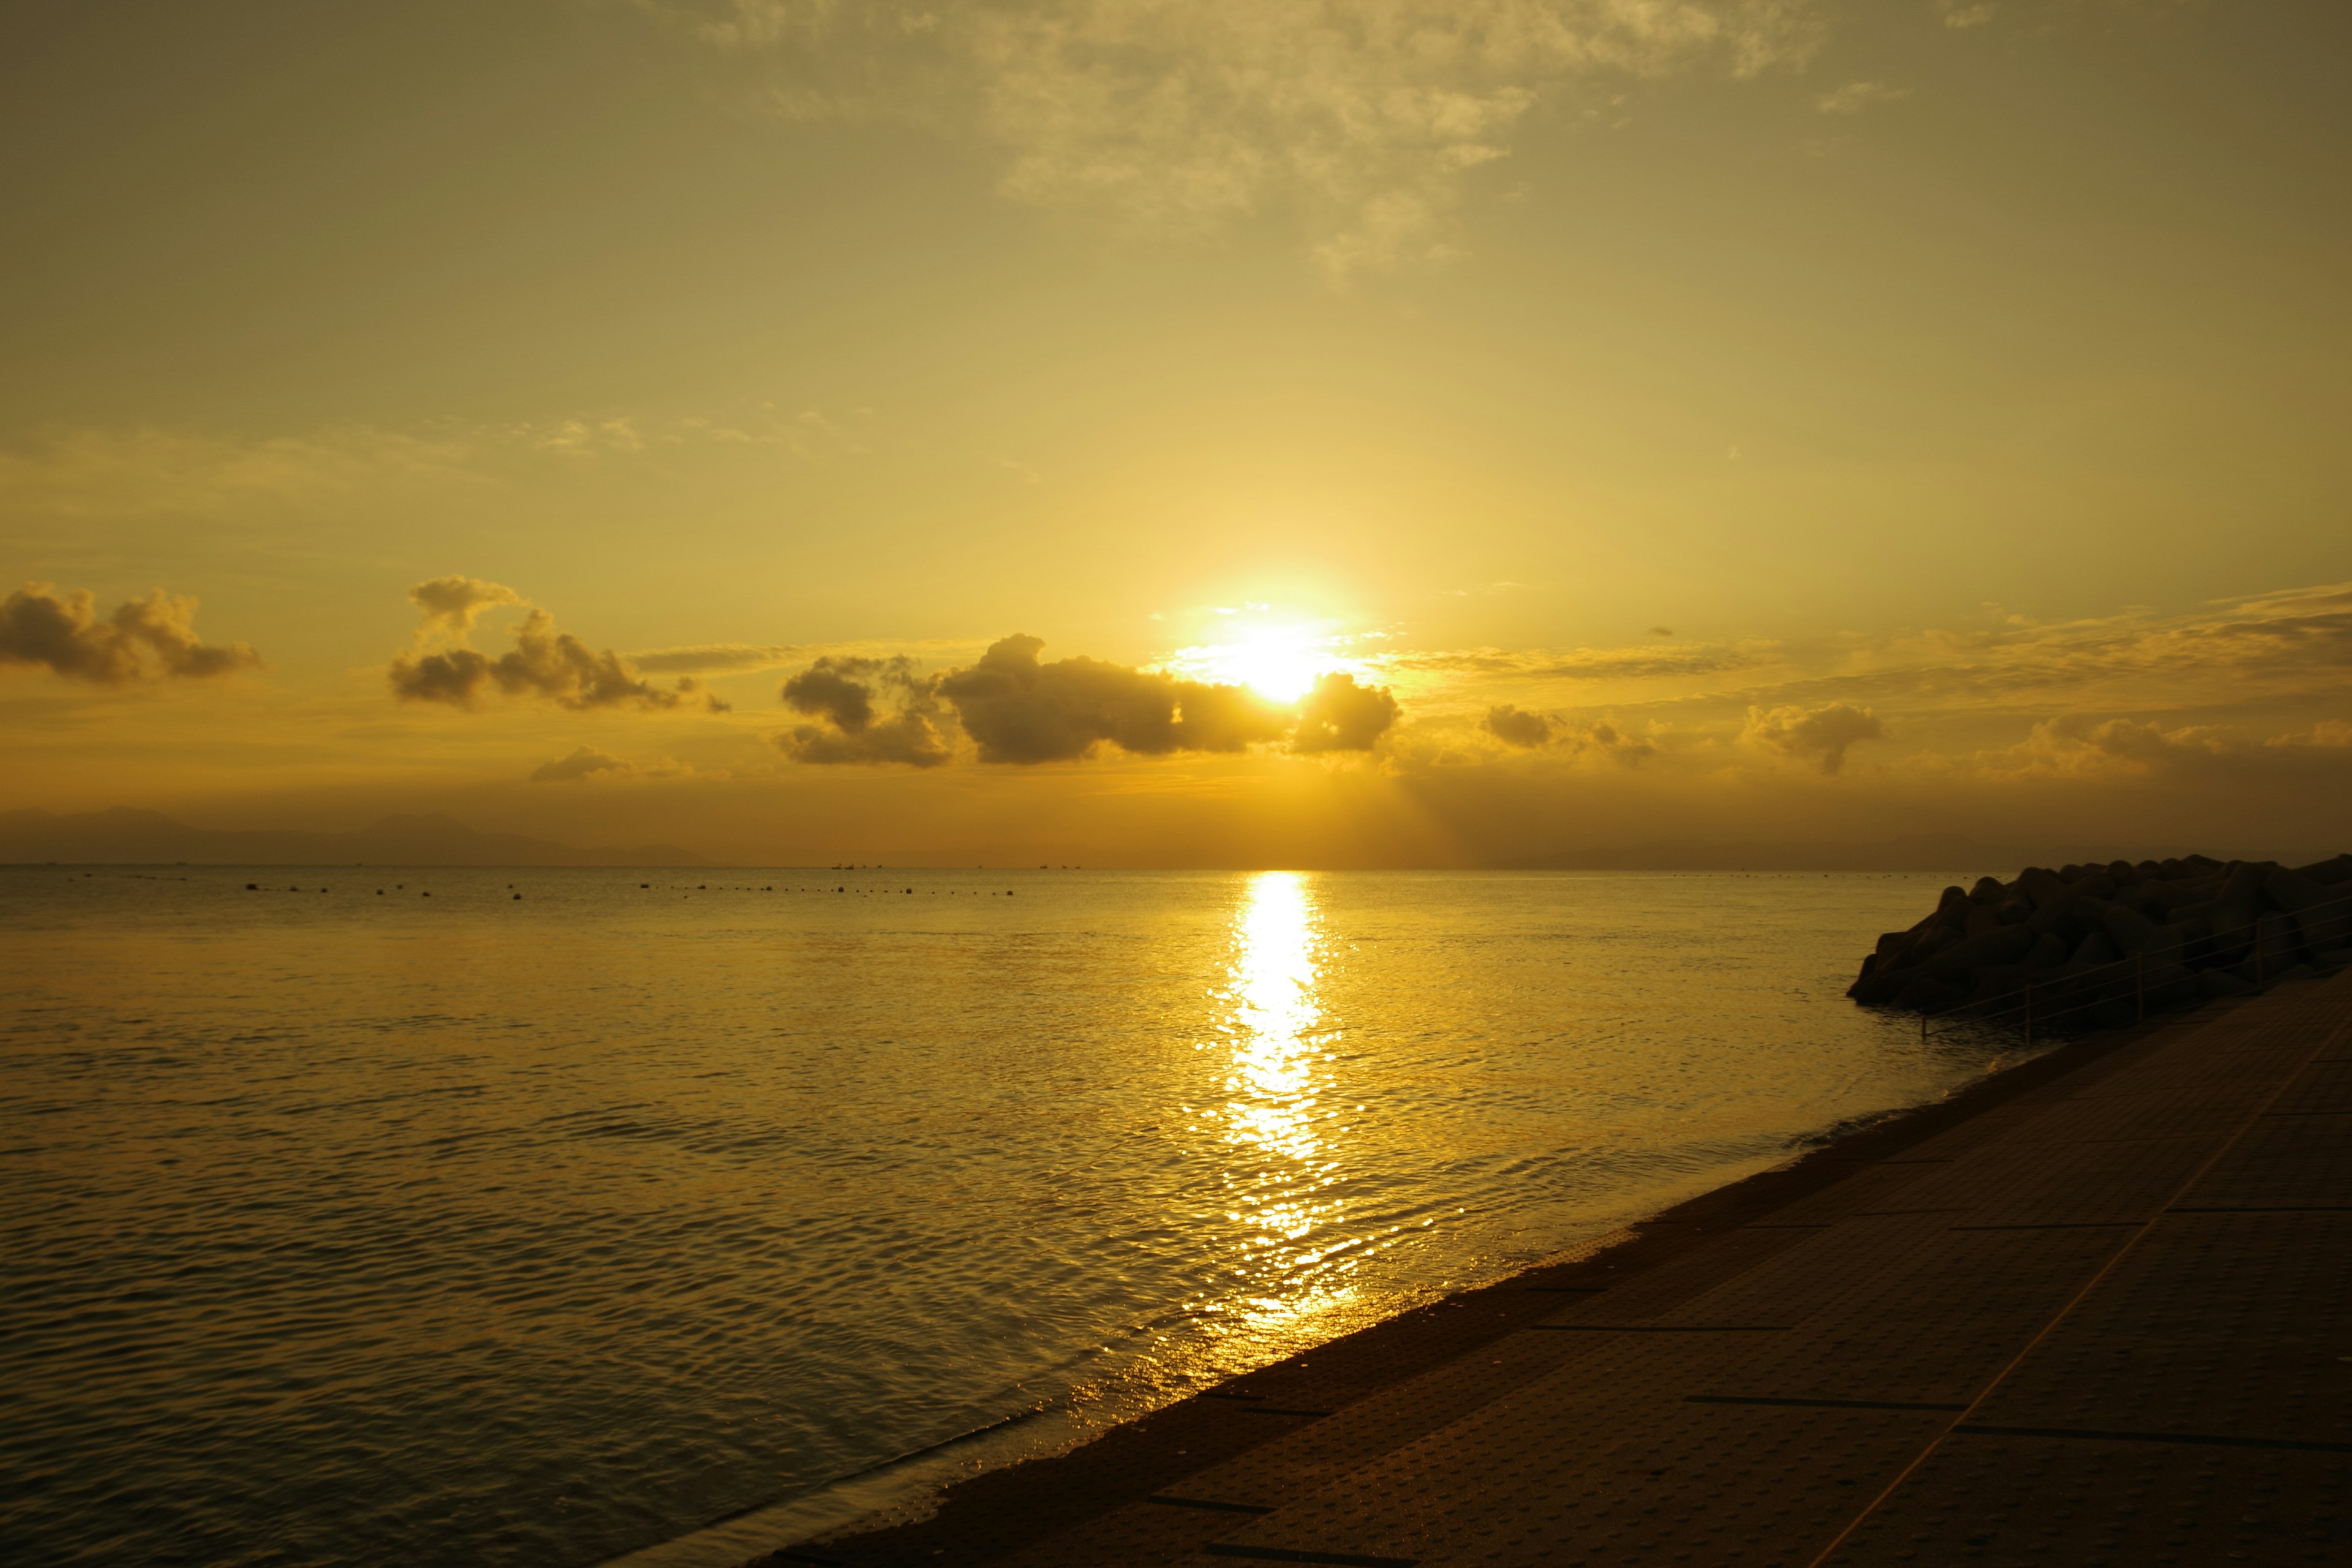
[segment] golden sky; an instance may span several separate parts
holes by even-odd
[[[423,0],[382,6],[29,5],[0,22],[0,149],[11,237],[0,262],[0,808],[154,807],[204,826],[341,827],[409,810],[579,842],[670,841],[720,859],[1276,865],[1467,865],[1648,838],[1809,840],[1956,830],[1998,844],[2343,848],[2352,780],[2351,94],[2352,9],[2315,0]]]

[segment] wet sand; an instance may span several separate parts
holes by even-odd
[[[2305,1561],[2306,1537],[2331,1552],[2352,1542],[2320,1516],[2352,1453],[2342,1397],[2319,1415],[2314,1390],[2352,1396],[2352,1359],[2320,1358],[2312,1312],[2347,1306],[2346,1161],[2276,1142],[2352,1108],[2342,1077],[2352,979],[2292,979],[2264,995],[2072,1043],[1496,1284],[1454,1296],[1220,1385],[1065,1453],[971,1479],[918,1521],[782,1547],[756,1563],[1071,1565],[1249,1561],[1358,1564],[1656,1562],[1779,1563],[1997,1560],[2073,1528],[2140,1504],[2151,1455],[2170,1490],[2221,1491],[2200,1513],[2235,1521],[2288,1493],[2306,1519],[2263,1534],[2252,1561]],[[2186,1337],[2210,1360],[2254,1353],[2277,1387],[2262,1407],[2150,1414],[2083,1361],[2138,1353],[2153,1367]],[[2238,1313],[2222,1327],[2110,1329],[2089,1348],[2062,1342],[2084,1325],[2179,1310],[2179,1280],[2131,1276],[2148,1262],[2207,1282],[2274,1274],[2301,1258],[2304,1274],[2275,1286],[2284,1325],[2250,1331],[2238,1296],[2206,1312]],[[2178,1545],[2086,1542],[2077,1561],[2247,1562],[2244,1542],[2191,1529]],[[2199,1204],[2200,1185],[2231,1180],[2280,1202]],[[2214,1369],[2200,1361],[2139,1390],[2210,1385]],[[2047,1499],[1996,1497],[2040,1476]],[[1979,1419],[2021,1399],[2031,1420]]]

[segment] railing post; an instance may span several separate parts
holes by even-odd
[[[2136,955],[2135,961],[2137,1012],[2138,1021],[2144,1022],[2146,1014],[2145,952]]]
[[[2024,1044],[2028,1048],[2032,1047],[2033,1037],[2033,986],[2029,983],[2024,989]]]

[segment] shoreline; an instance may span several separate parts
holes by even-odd
[[[862,1527],[856,1522],[742,1560],[742,1568],[812,1563],[821,1568],[877,1568],[886,1564],[983,1563],[1154,1494],[1283,1435],[1293,1423],[1246,1416],[1319,1415],[1486,1346],[1559,1310],[1566,1299],[1593,1292],[1658,1267],[2142,1039],[2181,1026],[2207,1024],[2254,998],[2224,998],[2126,1027],[2094,1033],[1985,1075],[1935,1101],[1895,1110],[1832,1138],[1792,1160],[1703,1193],[1569,1249],[1522,1272],[1444,1296],[1120,1424],[1061,1452],[982,1472],[947,1486],[920,1518]]]

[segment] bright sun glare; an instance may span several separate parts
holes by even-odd
[[[1274,641],[1242,645],[1233,649],[1228,664],[1234,679],[1273,701],[1288,703],[1303,697],[1313,688],[1321,651],[1300,642]]]
[[[1322,673],[1345,667],[1349,661],[1331,648],[1329,639],[1308,628],[1295,626],[1232,627],[1229,640],[1184,649],[1169,663],[1193,679],[1242,685],[1271,701],[1286,704],[1306,697]]]

